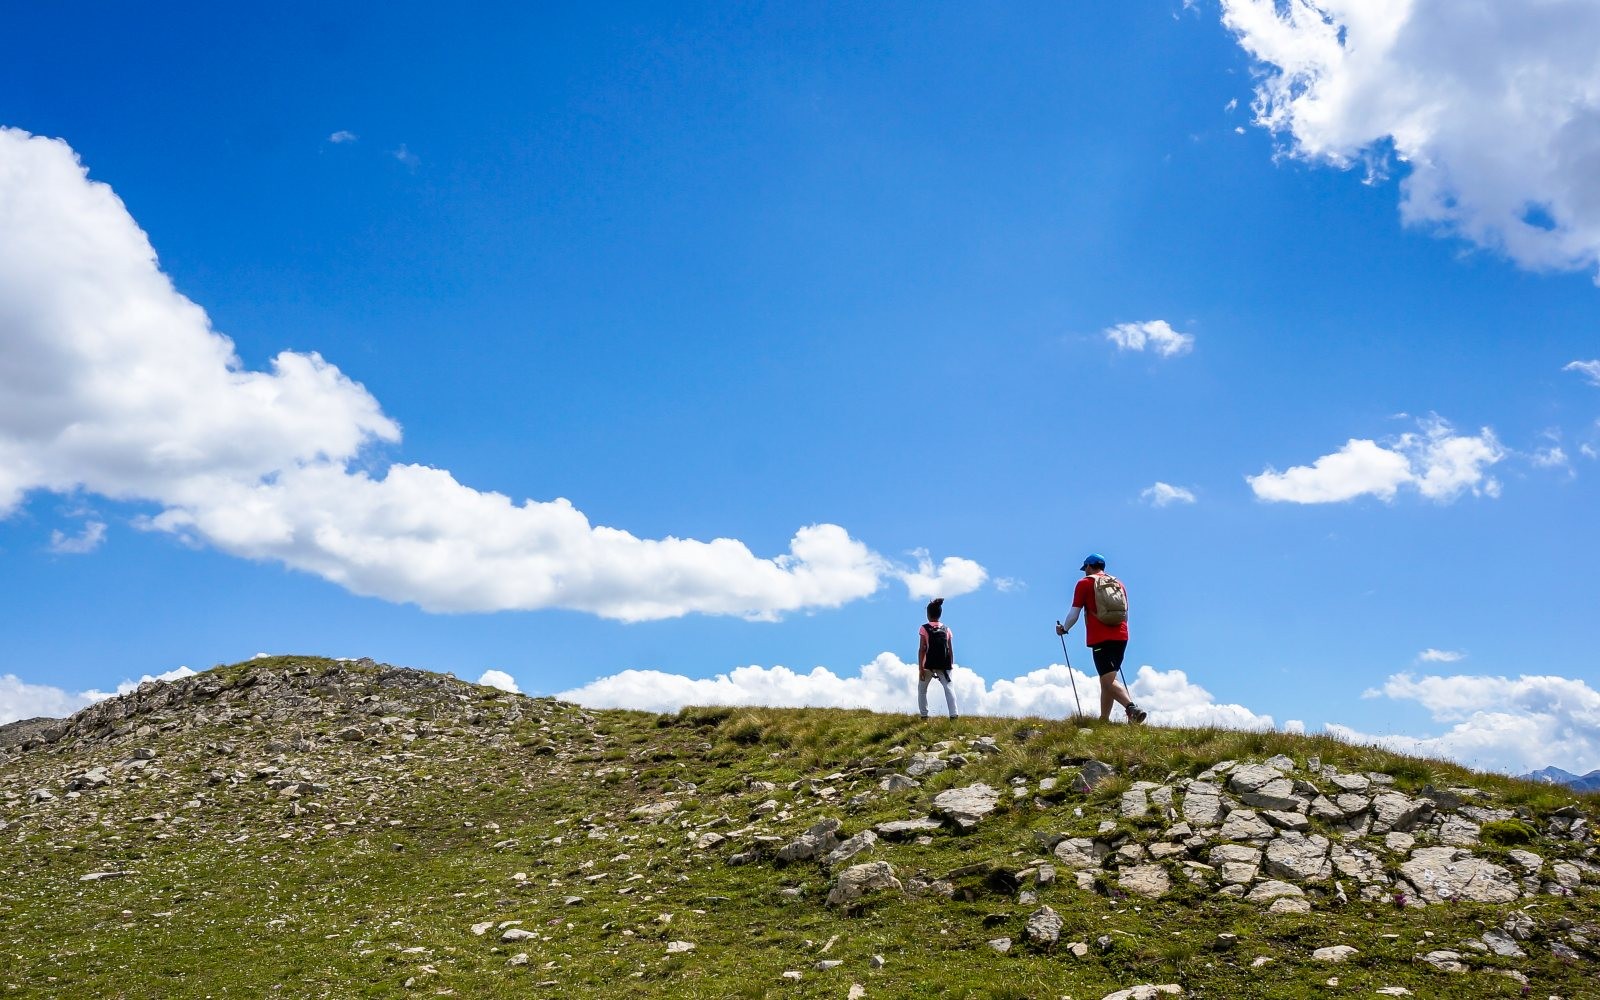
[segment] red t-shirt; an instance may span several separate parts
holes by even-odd
[[[1128,624],[1126,620],[1114,626],[1105,625],[1095,616],[1094,577],[1084,577],[1078,581],[1075,587],[1072,606],[1084,609],[1083,619],[1086,623],[1086,645],[1091,646],[1110,640],[1129,640]]]

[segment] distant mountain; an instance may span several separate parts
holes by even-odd
[[[1522,775],[1525,779],[1540,782],[1562,784],[1577,790],[1588,792],[1600,791],[1600,768],[1582,776],[1578,776],[1557,767],[1551,766]]]

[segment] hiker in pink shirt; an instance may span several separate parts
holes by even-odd
[[[920,627],[918,659],[919,672],[918,703],[920,717],[926,720],[929,716],[927,693],[930,681],[937,679],[942,687],[950,719],[957,719],[957,709],[951,685],[950,671],[953,666],[953,641],[949,629],[941,623],[943,598],[937,598],[927,605],[928,622]]]

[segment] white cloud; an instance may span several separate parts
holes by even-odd
[[[85,554],[93,552],[103,544],[106,536],[106,524],[97,520],[90,520],[85,524],[82,532],[77,535],[68,535],[58,529],[52,531],[49,551],[59,554]]]
[[[391,151],[391,155],[398,161],[410,169],[415,170],[420,164],[420,159],[416,154],[409,150],[406,144],[402,143],[397,149]]]
[[[1417,702],[1428,710],[1435,722],[1454,723],[1449,730],[1439,736],[1371,735],[1344,726],[1328,725],[1329,732],[1354,741],[1376,743],[1402,752],[1448,758],[1475,767],[1522,773],[1552,764],[1580,774],[1600,766],[1600,693],[1584,681],[1556,676],[1415,676],[1405,673],[1391,676],[1381,690],[1368,694]]]
[[[1572,361],[1563,367],[1563,371],[1575,371],[1585,377],[1592,385],[1600,386],[1600,360],[1589,360],[1587,361]]]
[[[515,679],[508,673],[494,669],[489,669],[484,672],[477,681],[477,684],[496,688],[512,693],[520,693],[520,689]]]
[[[630,670],[596,679],[559,697],[592,707],[618,707],[671,713],[686,705],[865,708],[885,712],[914,713],[916,704],[916,667],[885,651],[852,676],[842,676],[822,666],[803,673],[783,666],[744,666],[710,678],[694,678],[653,670]],[[1055,664],[1012,678],[989,682],[969,668],[957,665],[951,673],[959,711],[971,715],[1065,717],[1074,713],[1073,682],[1086,712],[1098,713],[1098,680],[1082,672]],[[1217,704],[1208,691],[1190,682],[1182,670],[1162,671],[1144,665],[1132,682],[1132,696],[1150,710],[1152,722],[1165,725],[1214,725],[1235,728],[1266,729],[1273,725],[1271,716],[1257,714],[1239,705]]]
[[[1186,353],[1192,349],[1195,339],[1192,335],[1175,331],[1165,320],[1118,324],[1104,331],[1105,337],[1123,351],[1143,351],[1148,348],[1162,357],[1170,357]]]
[[[1563,448],[1558,445],[1552,445],[1545,448],[1537,450],[1530,454],[1529,459],[1534,466],[1540,468],[1570,468],[1570,461]]]
[[[124,680],[112,691],[89,690],[81,692],[70,692],[57,686],[25,683],[13,674],[0,675],[0,725],[19,720],[36,717],[64,718],[96,702],[135,690],[141,684],[152,681],[171,681],[194,675],[195,671],[184,665],[158,675],[144,675],[138,680]]]
[[[1532,268],[1593,269],[1600,261],[1600,196],[1593,182],[1600,169],[1600,6],[1589,0],[1497,0],[1493,3],[1463,3],[1456,0],[1222,0],[1223,22],[1259,66],[1254,106],[1257,122],[1282,138],[1288,155],[1341,168],[1362,164],[1371,178],[1382,178],[1392,158],[1407,168],[1401,187],[1401,214],[1406,223],[1435,225]]]
[[[1593,459],[1600,458],[1600,452],[1588,443],[1580,445],[1579,452],[1586,458]]]
[[[1457,435],[1448,423],[1435,417],[1423,421],[1420,432],[1405,433],[1386,446],[1367,439],[1351,439],[1338,451],[1321,457],[1308,466],[1294,466],[1280,473],[1270,467],[1258,475],[1245,477],[1258,499],[1306,504],[1340,502],[1368,495],[1391,501],[1401,487],[1413,487],[1425,498],[1444,504],[1464,494],[1499,496],[1500,483],[1486,472],[1508,454],[1490,429],[1484,427],[1478,435]]]
[[[359,137],[354,133],[347,130],[339,130],[332,133],[328,138],[329,143],[340,144],[353,143],[357,141]]]
[[[566,499],[522,502],[462,485],[446,470],[401,463],[369,474],[375,448],[400,442],[401,428],[363,387],[316,353],[281,352],[266,372],[245,370],[229,339],[212,329],[204,310],[178,293],[160,269],[149,241],[108,186],[91,181],[66,143],[0,127],[0,467],[0,517],[15,510],[29,491],[86,492],[158,505],[142,525],[247,558],[275,561],[322,577],[358,594],[452,612],[565,608],[622,620],[659,619],[699,612],[771,619],[788,612],[838,606],[874,593],[889,579],[970,589],[982,582],[983,568],[967,559],[946,559],[937,572],[899,567],[831,523],[801,527],[782,554],[762,558],[738,540],[642,539],[617,528],[594,525]]]
[[[1465,658],[1465,652],[1428,648],[1419,653],[1417,659],[1423,662],[1439,662],[1448,663],[1457,662]]]
[[[916,569],[901,568],[892,571],[892,575],[901,580],[907,588],[910,597],[915,599],[948,598],[962,595],[979,589],[987,579],[988,573],[980,564],[968,559],[957,557],[946,557],[936,568],[927,550],[918,549],[911,553],[917,561]]]
[[[1164,482],[1158,481],[1151,486],[1140,492],[1140,497],[1152,506],[1160,508],[1175,503],[1192,504],[1197,500],[1194,494],[1190,489],[1170,485]]]

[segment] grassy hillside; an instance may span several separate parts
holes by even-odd
[[[1600,947],[1600,872],[1589,830],[1600,814],[1592,797],[1314,737],[1007,719],[936,721],[855,711],[690,709],[673,716],[582,709],[376,664],[283,657],[227,667],[111,700],[0,755],[0,995],[86,997],[870,997],[1099,998],[1139,984],[1176,984],[1184,996],[1214,998],[1367,996],[1397,986],[1420,996],[1592,997]],[[1459,840],[1461,857],[1510,874],[1491,886],[1517,898],[1475,903],[1480,884],[1424,905],[1435,871],[1403,866]],[[1231,891],[1216,846],[1321,847],[1303,879],[1275,876],[1271,860]],[[830,864],[793,846],[820,820],[841,825],[816,837],[824,850],[891,820],[940,820]],[[1333,802],[1336,780],[1371,783],[1367,813],[1337,816],[1242,805],[1241,796]],[[978,784],[998,792],[994,808],[966,829],[933,809],[939,792]],[[897,883],[835,906],[826,898],[848,868],[887,861]],[[1182,824],[1216,787],[1232,824],[1276,813],[1269,833],[1229,840],[1218,822]],[[1246,767],[1278,756],[1282,783],[1250,791]],[[1384,795],[1417,806],[1387,835],[1379,829]],[[1289,886],[1288,903],[1237,898],[1273,883]],[[1339,964],[1313,958],[1313,951],[1343,944],[1358,950]],[[1075,844],[1096,857],[1080,873]]]

